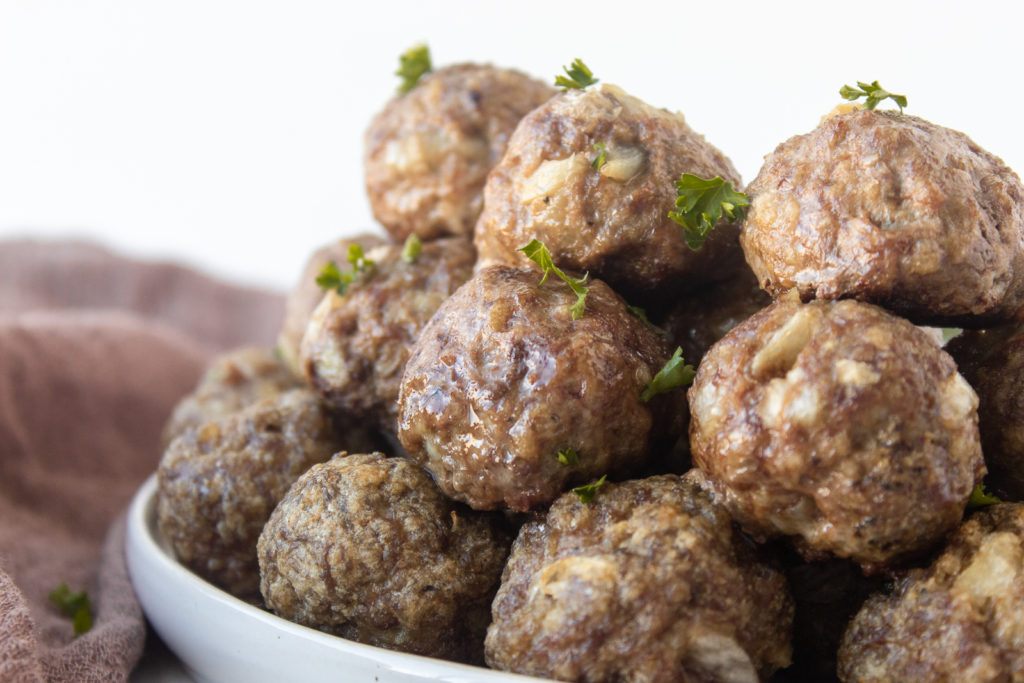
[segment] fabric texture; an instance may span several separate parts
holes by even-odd
[[[130,583],[124,557],[124,510],[135,490],[157,466],[162,425],[178,399],[192,388],[214,352],[247,344],[273,344],[282,319],[283,296],[227,285],[180,266],[132,261],[95,246],[81,243],[11,242],[0,244],[0,681],[124,681],[142,653],[146,624]],[[71,621],[48,602],[48,593],[63,582],[75,591],[85,589],[92,600],[94,625],[88,633],[75,638]]]

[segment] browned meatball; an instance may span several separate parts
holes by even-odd
[[[1000,329],[981,332],[966,332],[950,342],[949,350],[956,360],[964,365],[964,374],[977,392],[979,399],[979,429],[986,463],[989,470],[988,484],[1002,495],[1015,500],[1024,500],[1024,326],[1014,325]]]
[[[424,470],[410,461],[376,454],[339,456],[306,472],[294,485],[269,519],[259,541],[261,591],[269,608],[284,618],[353,640],[392,649],[462,661],[480,662],[490,603],[497,588],[511,539],[500,523],[500,517],[468,510],[444,497]]]
[[[215,358],[210,364],[194,391],[178,403],[164,428],[162,442],[165,447],[177,436],[208,421],[225,417],[263,399],[300,386],[298,380],[292,375],[278,356],[272,350],[253,347],[247,347],[229,351]]]
[[[312,313],[325,294],[315,281],[324,266],[333,261],[340,267],[346,265],[350,245],[357,244],[366,251],[387,243],[381,236],[365,233],[354,237],[342,239],[319,248],[309,258],[298,281],[286,299],[284,323],[278,338],[278,348],[283,360],[293,373],[301,377],[302,373],[299,364],[299,347]]]
[[[304,374],[330,405],[348,414],[374,419],[387,431],[395,431],[399,385],[412,346],[432,315],[472,274],[475,252],[470,241],[459,238],[449,238],[425,244],[413,264],[403,261],[401,246],[385,246],[367,252],[375,264],[351,285],[343,296],[329,291],[311,317],[300,351],[300,361]]]
[[[839,654],[838,674],[843,681],[928,681],[1024,682],[1024,505],[1004,503],[976,513],[958,529],[939,558],[929,568],[911,570],[890,594],[875,596],[866,603],[847,629]]]
[[[488,171],[501,159],[512,131],[525,114],[551,97],[555,91],[549,86],[519,72],[484,65],[462,64],[444,68],[423,77],[412,91],[394,98],[372,121],[365,135],[365,168],[367,189],[373,214],[398,242],[414,233],[427,241],[446,235],[469,237],[482,208],[482,192]]]
[[[1017,175],[995,156],[983,150],[963,134],[911,116],[888,111],[859,110],[830,117],[811,133],[789,139],[772,153],[747,191],[753,203],[742,228],[741,242],[748,262],[765,288],[774,295],[796,286],[804,298],[855,298],[876,303],[918,322],[980,326],[986,321],[1011,320],[1024,306],[1024,189]]]
[[[977,398],[948,355],[925,332],[875,306],[851,300],[802,304],[787,296],[733,329],[706,354],[689,393],[692,419],[690,430],[693,457],[744,529],[760,537],[791,536],[807,557],[830,553],[855,560],[867,568],[894,562],[929,548],[958,523],[971,492],[984,473],[977,428]]]
[[[667,345],[657,334],[627,311],[626,303],[599,280],[590,280],[584,315],[573,321],[568,307],[577,300],[567,285],[553,276],[540,286],[541,271],[494,266],[481,271],[440,308],[421,334],[405,370],[399,400],[399,438],[411,457],[427,467],[446,494],[477,509],[508,508],[521,511],[550,502],[569,486],[602,476],[631,472],[643,465],[653,446],[672,436],[683,392],[677,390],[642,403],[640,393],[670,355]],[[572,448],[579,462],[560,462],[557,455]]]
[[[735,530],[726,511],[710,499],[695,482],[672,474],[602,486],[592,501],[584,504],[571,492],[557,499],[545,516],[525,525],[517,538],[492,609],[492,624],[487,633],[486,654],[490,666],[520,673],[583,682],[646,681],[756,681],[789,664],[793,608],[783,575],[758,557],[752,545]]]
[[[556,97],[524,118],[509,143],[509,149],[489,177],[485,191],[484,210],[477,225],[475,239],[482,264],[523,265],[525,256],[515,251],[536,237],[547,245],[559,266],[590,272],[631,300],[649,305],[649,299],[665,297],[679,289],[722,278],[723,260],[739,260],[736,225],[720,224],[699,252],[686,246],[683,228],[667,216],[675,209],[676,189],[674,183],[685,172],[708,178],[720,175],[739,189],[739,176],[728,159],[687,126],[683,116],[653,107],[608,84],[582,91],[572,90]],[[596,143],[605,145],[605,163],[594,169]]]
[[[190,429],[173,441],[163,455],[158,471],[157,513],[160,531],[171,545],[177,558],[196,573],[236,595],[248,597],[258,594],[259,582],[256,545],[261,529],[278,502],[300,474],[348,445],[313,391],[298,388],[263,401],[230,416]],[[353,446],[366,446],[358,438]]]

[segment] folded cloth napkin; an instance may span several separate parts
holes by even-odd
[[[161,428],[174,403],[191,388],[215,351],[251,343],[273,344],[283,313],[282,296],[222,284],[183,267],[131,261],[94,246],[76,243],[0,242],[0,681],[124,681],[142,653],[146,625],[129,581],[124,558],[124,520],[121,514],[135,489],[156,468]],[[62,583],[88,593],[93,605],[94,627],[76,639],[71,622],[48,602],[48,593]]]

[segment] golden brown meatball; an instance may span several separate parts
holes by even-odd
[[[599,280],[590,280],[584,315],[573,321],[569,308],[577,299],[567,285],[553,276],[540,286],[541,271],[494,266],[480,271],[436,312],[413,349],[401,386],[399,402],[399,438],[410,456],[429,470],[446,494],[477,509],[509,508],[518,512],[549,503],[567,488],[605,475],[633,472],[644,465],[653,448],[678,434],[676,425],[684,395],[679,390],[642,402],[640,392],[671,355],[665,341],[627,310],[626,303]],[[557,455],[570,449],[579,457],[562,463]]]
[[[720,224],[699,252],[686,246],[683,228],[667,216],[675,208],[676,182],[684,171],[706,178],[721,176],[739,189],[739,176],[728,159],[687,126],[683,116],[652,107],[613,85],[600,85],[583,91],[573,90],[557,96],[522,119],[503,158],[487,179],[483,211],[474,234],[481,264],[523,265],[527,262],[517,250],[535,237],[546,244],[559,266],[587,272],[603,280],[630,301],[647,306],[680,290],[723,278],[723,263],[741,260],[735,224]],[[605,163],[594,169],[597,142],[605,146]]]
[[[487,662],[493,667],[536,676],[591,683],[621,681],[756,681],[789,664],[793,608],[783,575],[758,556],[752,544],[735,531],[728,513],[708,497],[695,482],[672,474],[601,486],[593,500],[585,505],[571,492],[556,500],[546,515],[524,525],[515,543],[496,596],[486,643]]]
[[[512,131],[525,114],[552,96],[554,89],[520,72],[482,65],[462,64],[444,68],[423,77],[412,91],[394,98],[372,121],[365,135],[365,166],[367,191],[374,216],[398,242],[413,234],[429,241],[447,235],[469,237],[482,208],[482,191],[488,171],[501,159]]]
[[[859,110],[827,118],[816,130],[781,143],[746,190],[752,202],[740,237],[747,260],[765,289],[774,296],[795,286],[804,298],[854,298],[878,304],[920,323],[979,327],[984,323],[1013,319],[1024,307],[1024,188],[1016,174],[995,156],[983,150],[963,134],[911,116],[888,111]]]
[[[323,289],[315,282],[323,267],[332,261],[340,266],[345,266],[349,253],[349,246],[356,244],[366,251],[388,243],[385,239],[376,235],[364,233],[354,237],[342,239],[319,248],[311,255],[303,269],[301,277],[288,295],[285,306],[285,315],[282,329],[278,337],[278,348],[284,362],[296,376],[303,377],[299,364],[299,347],[312,313],[324,296]]]
[[[312,315],[301,345],[300,364],[306,377],[330,405],[346,414],[372,419],[386,431],[395,432],[399,386],[410,351],[421,331],[438,307],[471,276],[476,256],[472,244],[462,238],[448,238],[424,244],[413,264],[403,260],[402,246],[377,247],[366,254],[375,264],[349,286],[345,294],[329,291]]]
[[[347,446],[366,446],[358,436],[353,445],[338,429],[312,390],[296,389],[259,402],[245,410],[186,431],[168,446],[158,468],[157,514],[160,531],[170,543],[176,557],[197,574],[236,595],[249,598],[258,595],[259,579],[255,547],[262,527],[281,498],[299,475]]]
[[[838,674],[843,681],[962,681],[983,682],[1024,681],[1024,505],[1002,504],[977,512],[957,530],[938,559],[929,568],[911,570],[889,594],[876,595],[866,603],[847,629],[839,653]]]
[[[867,567],[895,562],[927,549],[958,523],[972,489],[985,473],[978,438],[975,395],[950,358],[927,333],[877,307],[852,300],[803,304],[789,298],[779,300],[732,330],[706,354],[690,391],[692,455],[742,527],[759,537],[789,536],[808,558],[826,553],[850,558]]]
[[[490,602],[497,588],[511,538],[502,528],[499,516],[473,512],[445,498],[424,470],[410,461],[376,454],[340,456],[312,468],[295,483],[273,514],[258,542],[262,592],[269,608],[284,618],[356,641],[402,651],[462,661],[480,661]]]

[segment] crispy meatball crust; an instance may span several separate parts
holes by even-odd
[[[265,521],[296,478],[315,463],[322,462],[347,445],[314,392],[299,388],[256,404],[243,411],[187,431],[172,442],[164,454],[158,469],[157,515],[160,532],[169,541],[177,558],[194,572],[240,597],[256,596],[260,587],[255,545]]]
[[[418,654],[479,663],[490,603],[496,590],[511,541],[498,516],[474,512],[445,498],[422,468],[403,458],[389,458],[377,454],[340,456],[312,468],[297,481],[274,512],[259,539],[261,590],[269,608],[286,619],[360,642]]]
[[[1002,495],[1013,500],[1024,500],[1024,326],[1014,325],[1000,329],[981,332],[966,332],[950,342],[949,351],[959,364],[963,358],[964,374],[979,395],[979,425],[982,447],[989,473],[986,482]]]
[[[441,304],[472,275],[475,253],[470,241],[459,238],[449,238],[425,244],[413,264],[403,261],[401,245],[380,247],[367,254],[376,263],[341,295],[329,291],[310,319],[301,347],[300,363],[305,376],[330,405],[348,414],[375,419],[385,430],[395,432],[399,386],[410,351],[424,326]]]
[[[351,245],[357,244],[366,251],[388,243],[386,239],[376,235],[364,233],[351,238],[342,239],[317,249],[309,258],[298,281],[287,297],[283,325],[278,337],[278,348],[284,362],[295,375],[301,377],[302,373],[299,364],[299,350],[302,338],[314,310],[325,294],[315,281],[323,267],[332,261],[343,267],[346,263]]]
[[[851,300],[803,304],[789,298],[781,299],[732,330],[706,354],[689,393],[692,419],[690,429],[692,456],[743,528],[758,537],[791,536],[806,557],[828,553],[853,559],[866,568],[893,562],[927,549],[958,523],[972,489],[985,473],[978,437],[975,393],[957,372],[952,359],[923,331],[873,305]]]
[[[229,351],[215,358],[209,365],[194,391],[178,403],[164,428],[162,442],[165,448],[177,436],[208,421],[225,417],[265,398],[272,397],[301,385],[272,350],[254,347],[245,347]]]
[[[975,327],[1016,317],[1024,305],[1024,189],[1018,176],[999,159],[979,147],[966,136],[915,117],[888,111],[857,111],[830,117],[811,133],[789,139],[768,156],[760,172],[747,189],[752,203],[740,237],[747,260],[765,289],[774,295],[796,286],[804,298],[853,298],[876,303],[919,323]]]
[[[956,531],[941,555],[929,568],[911,570],[890,594],[879,594],[869,600],[847,628],[839,653],[838,676],[844,681],[1024,681],[1024,504],[1001,504],[977,512]]]
[[[646,404],[639,399],[643,388],[671,355],[665,342],[645,324],[628,313],[626,303],[599,280],[590,280],[584,315],[573,321],[568,307],[577,300],[567,285],[553,276],[540,286],[541,271],[495,266],[481,270],[435,313],[415,345],[403,378],[399,401],[399,439],[412,458],[427,468],[446,494],[479,510],[506,507],[521,512],[550,502],[569,486],[605,475],[635,471],[644,463],[655,444],[667,443],[677,429],[683,391],[659,395]],[[562,464],[555,456],[570,447],[580,456],[578,465]]]
[[[372,121],[366,133],[364,162],[370,206],[375,216],[398,242],[414,233],[426,241],[448,235],[469,237],[482,208],[482,192],[488,171],[501,159],[512,131],[525,114],[551,97],[555,91],[549,86],[519,72],[482,65],[459,64],[428,74],[408,93],[394,97]]]
[[[683,116],[653,107],[608,84],[581,91],[571,90],[554,98],[524,118],[509,143],[509,149],[489,177],[484,192],[484,208],[474,235],[482,264],[524,265],[526,257],[515,250],[536,238],[545,243],[559,266],[592,273],[629,299],[647,306],[654,299],[722,277],[722,262],[740,260],[736,225],[721,223],[699,252],[686,247],[683,228],[667,216],[675,209],[676,189],[674,183],[684,171],[704,177],[721,176],[739,189],[739,176],[728,159],[687,125]],[[605,163],[597,170],[591,164],[597,158],[596,143],[605,145]]]
[[[783,575],[757,556],[754,546],[734,530],[730,517],[694,481],[671,474],[606,485],[585,505],[571,492],[555,500],[546,516],[525,524],[516,540],[493,605],[486,646],[487,664],[500,669],[570,681],[756,681],[789,664],[793,607]]]

